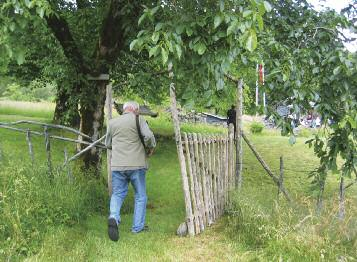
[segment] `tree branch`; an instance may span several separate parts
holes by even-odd
[[[56,14],[52,14],[46,18],[47,24],[49,28],[50,28],[62,47],[64,53],[67,58],[75,67],[79,69],[80,72],[87,73],[89,71],[77,46],[70,31],[67,21],[63,18]]]
[[[100,64],[98,68],[101,74],[108,71],[107,64],[114,62],[118,55],[120,50],[124,47],[124,31],[121,10],[123,6],[123,2],[119,0],[111,0],[109,8],[107,15],[104,19],[102,24],[99,41],[95,53],[97,60]]]

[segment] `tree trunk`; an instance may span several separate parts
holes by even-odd
[[[82,90],[85,94],[81,97],[85,97],[80,102],[80,131],[86,134],[91,137],[93,141],[99,139],[102,134],[104,118],[104,110],[106,95],[106,89],[107,81],[94,81],[90,82],[88,86]],[[94,148],[83,156],[83,166],[86,171],[92,171],[97,176],[99,176],[100,166],[100,151],[98,148]]]
[[[80,119],[79,113],[78,110],[78,102],[76,101],[71,101],[71,97],[69,92],[66,90],[62,88],[58,88],[57,92],[56,105],[53,120],[55,124],[69,125],[72,127],[79,127]],[[74,100],[73,97],[72,100]]]

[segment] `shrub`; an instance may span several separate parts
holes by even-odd
[[[252,122],[252,124],[250,126],[250,131],[255,134],[262,133],[263,129],[264,129],[264,125],[262,123],[258,122]]]
[[[71,226],[78,223],[86,218],[88,214],[98,211],[98,209],[106,207],[106,198],[105,190],[101,189],[97,180],[84,179],[77,176],[75,182],[69,182],[65,173],[58,170],[54,172],[54,178],[50,179],[47,173],[46,167],[16,166],[10,164],[1,168],[0,173],[0,186],[1,184],[0,196],[0,261],[9,261],[16,260],[22,257],[36,253],[40,246],[46,232],[52,227],[63,225]]]

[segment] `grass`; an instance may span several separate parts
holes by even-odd
[[[80,218],[74,223],[70,224],[60,221],[55,224],[43,225],[44,229],[40,231],[40,237],[32,237],[38,240],[33,252],[28,253],[27,261],[320,261],[353,261],[357,259],[356,224],[356,189],[352,188],[347,191],[346,220],[342,223],[336,220],[337,180],[333,176],[329,179],[325,196],[325,211],[318,219],[315,215],[313,197],[309,189],[311,183],[307,178],[307,173],[318,165],[318,161],[304,143],[306,137],[298,137],[295,146],[289,145],[288,138],[279,136],[277,131],[263,130],[262,134],[249,136],[270,167],[278,174],[280,154],[284,156],[285,174],[285,184],[296,203],[292,208],[287,206],[284,200],[277,201],[277,189],[246,146],[244,146],[244,174],[242,191],[234,196],[235,200],[227,215],[215,225],[196,238],[180,238],[174,235],[177,227],[184,219],[184,206],[180,175],[172,127],[167,116],[161,115],[156,119],[149,119],[149,123],[155,134],[159,134],[158,147],[154,156],[150,160],[150,168],[147,175],[148,201],[147,222],[151,231],[137,235],[130,234],[133,209],[133,193],[131,189],[123,207],[123,222],[120,227],[120,241],[116,243],[111,242],[106,235],[106,220],[108,212],[108,200],[104,183],[97,181],[98,187],[93,187],[97,200],[79,189],[67,188],[68,192],[82,192],[81,200],[68,193],[68,197],[81,206]],[[5,154],[5,163],[20,167],[29,160],[25,138],[23,134],[0,129],[0,147]],[[50,112],[47,116],[36,111],[33,116],[28,109],[24,116],[13,114],[21,111],[7,109],[0,112],[0,121],[11,121],[26,118],[50,121]],[[46,159],[43,138],[34,137],[35,165],[46,169]],[[63,163],[63,149],[64,145],[74,153],[73,145],[55,141],[51,146],[55,165]],[[182,128],[185,132],[195,132],[199,131],[216,133],[225,132],[225,129],[202,125],[187,125]],[[64,191],[54,186],[52,201],[57,197],[63,196]],[[4,247],[0,241],[0,260],[9,258],[9,253],[4,253]],[[39,198],[32,197],[26,202],[30,206],[43,201]],[[86,209],[80,202],[88,200],[97,207]],[[11,261],[25,258],[13,251]],[[59,206],[69,207],[68,201],[62,200]],[[21,219],[23,210],[13,209]],[[14,198],[22,196],[15,190],[12,195]],[[8,170],[5,182],[13,175]],[[26,228],[24,220],[19,224]],[[31,174],[30,177],[42,174]],[[81,175],[77,174],[79,182]],[[2,205],[0,196],[0,210]]]

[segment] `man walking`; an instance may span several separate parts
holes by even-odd
[[[147,156],[151,155],[156,144],[155,138],[147,123],[144,118],[139,117],[139,103],[132,101],[123,104],[123,115],[110,120],[107,129],[106,146],[112,149],[111,170],[112,168],[112,195],[110,201],[110,214],[108,220],[108,232],[109,238],[113,241],[117,241],[119,238],[118,226],[121,221],[120,214],[120,210],[124,200],[128,192],[128,184],[131,183],[135,192],[135,201],[132,231],[134,233],[139,233],[146,229],[145,225],[146,207],[147,200],[146,189],[146,181],[145,174],[148,167]],[[149,153],[146,153],[146,147]]]

